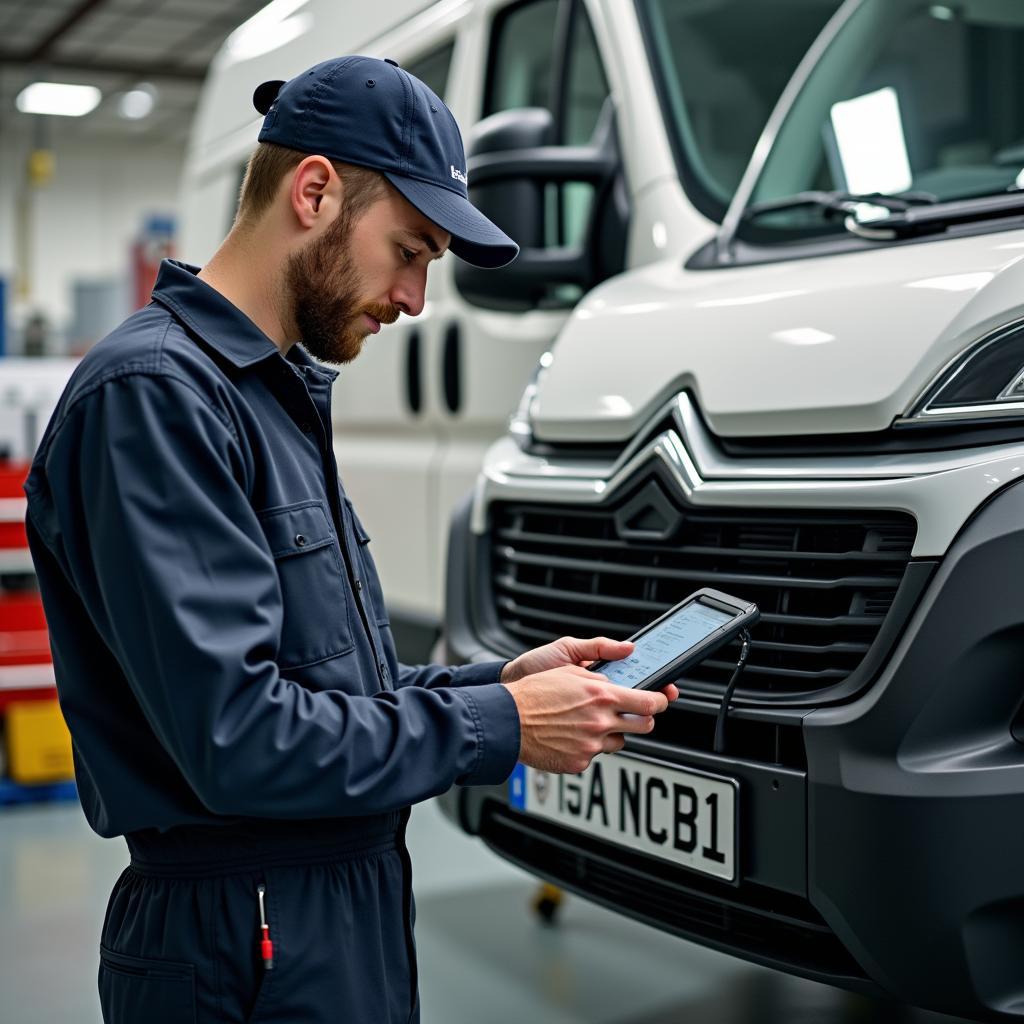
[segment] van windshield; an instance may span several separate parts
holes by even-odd
[[[706,216],[721,222],[767,119],[783,89],[803,55],[839,5],[840,0],[684,0],[637,0],[640,18],[681,180],[691,200]]]
[[[1024,3],[1019,0],[951,0],[947,3],[923,3],[919,0],[863,0],[834,38],[789,111],[767,157],[736,235],[748,242],[770,244],[845,233],[844,220],[828,202],[783,202],[804,192],[905,197],[912,203],[945,203],[1007,193],[1024,187]],[[884,211],[865,205],[864,217],[884,216]]]

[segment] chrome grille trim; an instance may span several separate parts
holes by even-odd
[[[492,506],[491,595],[497,626],[520,650],[565,635],[628,636],[698,587],[711,586],[757,602],[762,612],[741,690],[748,695],[802,695],[825,691],[845,681],[858,669],[877,637],[904,578],[915,533],[914,519],[901,513],[859,513],[807,510],[706,510],[672,502],[675,536],[661,542],[619,539],[615,517],[636,495],[665,494],[665,487],[655,475],[639,477],[621,499],[596,507],[505,501]],[[685,683],[688,690],[704,694],[720,692],[735,664],[736,652],[727,648],[692,671]]]
[[[675,427],[658,431],[661,419],[652,424],[652,431],[642,435],[612,464],[595,464],[594,460],[557,462],[524,453],[510,438],[501,439],[492,446],[475,490],[471,528],[477,536],[487,533],[488,507],[494,501],[518,500],[597,505],[613,499],[639,475],[653,466],[661,466],[671,479],[673,493],[689,505],[701,508],[830,509],[850,511],[891,510],[909,513],[919,522],[913,558],[942,557],[967,519],[997,490],[1024,478],[1024,444],[975,449],[970,452],[934,453],[912,465],[891,456],[830,461],[832,476],[814,475],[811,461],[762,464],[767,460],[717,457],[713,467],[693,454],[709,441],[694,412],[696,434],[682,436]],[[690,399],[679,395],[679,412]],[[898,468],[908,475],[891,476]]]

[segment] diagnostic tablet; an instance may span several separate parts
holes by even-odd
[[[757,622],[760,615],[756,604],[705,587],[697,591],[629,638],[635,645],[634,652],[624,659],[596,662],[589,667],[590,671],[602,673],[610,682],[630,688],[655,689],[677,680],[689,668],[703,660]]]

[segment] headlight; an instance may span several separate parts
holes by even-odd
[[[543,372],[553,363],[553,354],[548,350],[540,358],[521,397],[517,407],[509,421],[509,431],[515,441],[522,449],[526,450],[532,442],[532,408]]]
[[[937,420],[1024,417],[1024,323],[1016,323],[1000,329],[984,338],[943,370],[913,407],[907,419],[918,422]]]

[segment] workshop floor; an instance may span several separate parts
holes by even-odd
[[[884,1024],[957,1024],[956,1019],[879,1003],[752,966],[652,930],[574,898],[567,899],[556,927],[543,926],[529,910],[536,883],[453,829],[434,805],[423,805],[413,816],[410,834],[416,877],[423,1024],[524,1024]],[[95,987],[97,938],[109,890],[127,861],[123,843],[95,838],[75,803],[7,809],[0,813],[0,1020],[5,1024],[100,1024]]]

